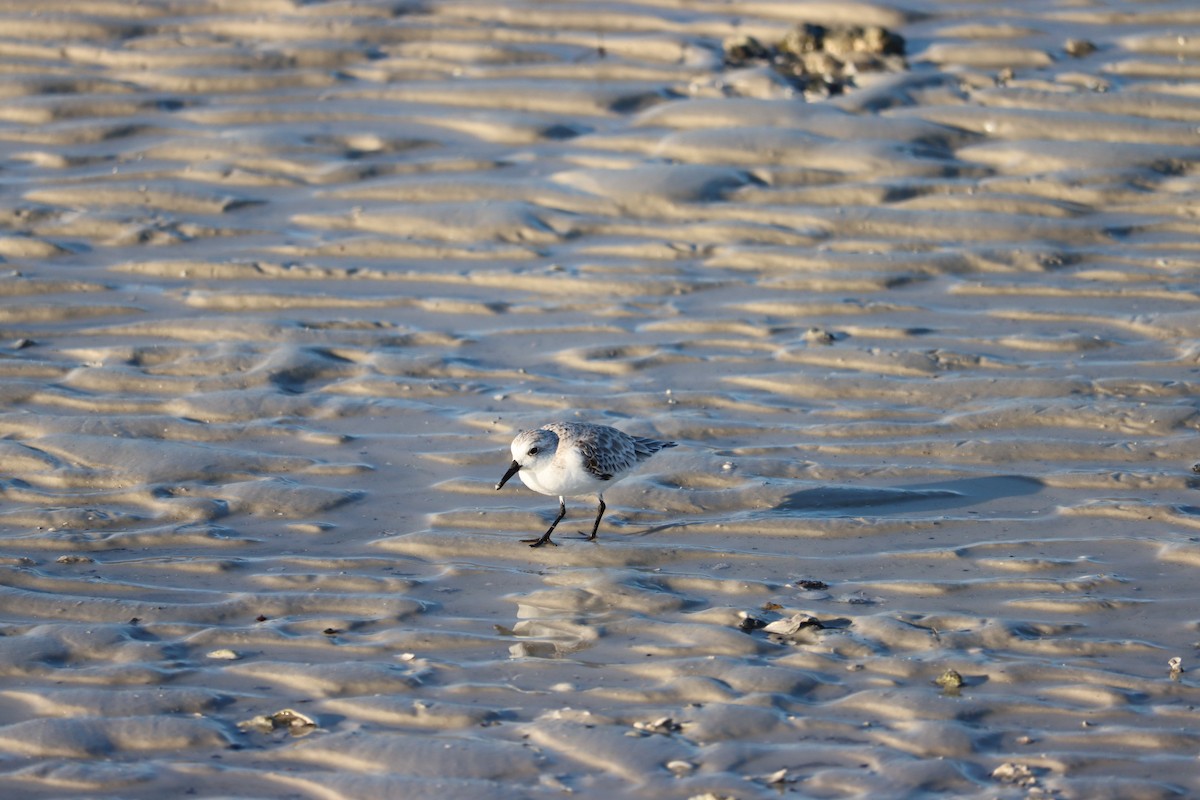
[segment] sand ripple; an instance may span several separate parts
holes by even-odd
[[[665,4],[255,1],[171,4],[56,1],[0,8],[0,146],[7,190],[0,220],[0,776],[20,796],[583,797],[1175,797],[1199,794],[1195,708],[1196,428],[1200,16],[1188,3],[953,7],[941,3]],[[610,509],[597,544],[575,538],[594,506],[572,499],[557,548],[529,549],[516,540],[548,525],[556,501],[516,488],[493,491],[515,429],[574,414],[681,444],[605,494]],[[884,25],[908,39],[907,63],[856,71],[846,93],[819,99],[766,63],[725,63],[725,40],[775,41],[797,23]],[[246,724],[289,709],[312,726]]]

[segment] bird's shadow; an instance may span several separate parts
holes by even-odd
[[[770,513],[810,517],[860,516],[869,509],[874,515],[885,516],[892,510],[935,512],[967,507],[999,499],[1037,494],[1046,486],[1043,481],[1018,474],[997,476],[975,477],[897,487],[825,486],[802,490],[787,495]]]
[[[936,513],[983,504],[1002,499],[1037,494],[1045,488],[1044,481],[1019,474],[964,478],[892,487],[834,485],[800,490],[787,495],[775,506],[765,511],[757,510],[751,513],[758,515],[810,518],[861,517],[868,515],[882,517],[900,513]],[[634,535],[645,535],[688,526],[689,522],[680,521],[665,523],[639,531]]]

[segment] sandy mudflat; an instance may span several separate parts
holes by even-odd
[[[5,797],[490,798],[1155,798],[1200,796],[1200,480],[1190,469],[1200,458],[1200,12],[1190,0],[1085,2],[398,2],[20,0],[0,3],[0,790]],[[557,504],[516,484],[495,493],[514,431],[557,418],[590,420],[679,442],[606,495],[610,510],[595,545],[574,537],[593,517],[592,501],[572,501],[556,548],[528,549],[518,539],[544,531]],[[725,64],[722,42],[747,35],[773,44],[798,22],[883,25],[907,39],[907,55],[828,97],[761,63]],[[963,678],[959,689],[934,683],[950,669]]]

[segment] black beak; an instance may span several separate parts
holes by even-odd
[[[500,490],[510,478],[511,478],[521,469],[521,465],[514,459],[510,466],[500,481],[496,484],[495,489]]]

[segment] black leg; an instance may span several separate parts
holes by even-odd
[[[606,509],[602,496],[599,496],[599,506],[597,516],[596,516],[591,534],[587,539],[589,541],[596,541],[598,528],[602,517]]]
[[[560,510],[558,515],[545,533],[538,539],[522,539],[521,542],[530,543],[530,547],[537,547],[548,543],[557,547],[557,543],[552,541],[550,537],[558,523],[562,520],[566,513],[565,501],[563,497],[560,497]]]

